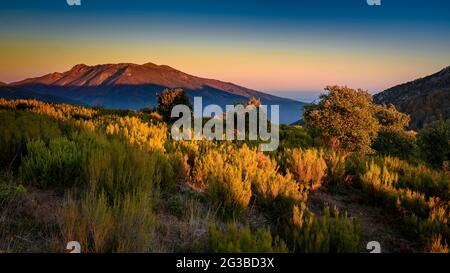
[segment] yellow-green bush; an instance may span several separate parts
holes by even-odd
[[[384,210],[402,216],[405,234],[427,245],[427,252],[448,252],[449,230],[449,177],[443,172],[416,162],[403,161],[392,157],[375,157],[371,155],[349,154],[305,148],[311,145],[312,140],[302,128],[286,128],[288,140],[280,139],[282,148],[291,149],[299,146],[303,148],[264,154],[255,148],[259,143],[222,141],[173,141],[167,138],[168,129],[156,114],[77,107],[68,105],[47,104],[35,101],[0,101],[0,167],[15,176],[19,173],[21,181],[43,188],[57,186],[66,191],[67,199],[59,216],[60,238],[63,243],[73,240],[79,241],[86,252],[142,252],[152,248],[152,235],[155,225],[154,206],[162,207],[162,213],[204,233],[214,221],[219,206],[223,216],[243,216],[242,212],[254,201],[255,207],[246,212],[263,216],[269,220],[270,229],[255,229],[238,223],[224,228],[217,222],[210,230],[208,243],[212,252],[286,252],[286,248],[277,235],[287,243],[292,252],[355,252],[361,250],[361,230],[354,220],[335,210],[325,209],[321,216],[315,216],[307,207],[308,190],[316,188],[326,181],[325,186],[341,185],[348,181],[360,182],[348,184],[360,189]],[[0,181],[0,205],[12,199],[22,188],[16,183],[4,183]],[[304,142],[295,144],[292,136],[302,135]],[[195,195],[195,205],[187,206],[185,200],[193,200],[191,194]],[[190,187],[174,185],[184,180]],[[159,201],[160,194],[173,200]],[[73,194],[67,194],[68,188],[73,188]],[[209,216],[201,218],[206,211]]]
[[[450,237],[450,231],[448,223],[450,216],[449,204],[448,201],[442,201],[437,197],[431,197],[427,198],[424,194],[407,189],[397,188],[395,186],[398,180],[398,174],[393,171],[389,171],[387,167],[381,167],[373,162],[368,167],[366,172],[361,178],[362,188],[373,199],[381,205],[398,211],[403,214],[405,224],[404,226],[405,232],[414,237],[430,237],[437,234],[442,234],[446,240]]]
[[[279,150],[283,150],[285,148],[306,148],[312,146],[313,142],[312,137],[308,133],[306,129],[300,126],[289,126],[280,124],[280,141]]]
[[[217,200],[217,202],[222,203],[223,202],[224,207],[228,209],[229,208],[238,213],[247,207],[250,201],[251,195],[251,182],[243,177],[243,170],[230,164],[225,164],[223,169],[217,171],[217,175],[210,176],[211,178],[206,192],[211,200]]]
[[[225,163],[225,159],[223,158],[222,154],[215,150],[211,150],[213,151],[209,151],[200,158],[196,158],[195,162],[195,166],[193,172],[193,182],[196,187],[202,189],[206,189],[208,186],[210,177],[213,176],[216,171],[220,171],[224,167]]]
[[[348,154],[332,151],[326,156],[327,174],[327,178],[326,178],[328,185],[333,186],[337,186],[339,187],[344,181],[345,183],[346,175],[346,166]]]
[[[112,135],[119,135],[125,138],[130,144],[135,145],[140,148],[147,151],[165,151],[164,145],[167,137],[167,127],[165,124],[161,123],[157,125],[150,125],[144,122],[140,119],[136,117],[130,117],[119,117],[114,121],[106,126],[106,133]]]
[[[60,226],[63,242],[76,241],[80,242],[83,252],[147,252],[151,246],[151,234],[154,224],[154,220],[150,196],[144,192],[128,193],[121,197],[116,198],[113,203],[109,202],[107,196],[101,192],[97,194],[93,191],[89,191],[82,197],[80,201],[76,201],[73,197],[69,196],[61,214]]]
[[[10,181],[2,180],[4,179],[0,178],[0,208],[4,205],[8,204],[10,202],[15,198],[17,194],[25,192],[27,190],[21,185],[17,185],[14,183]]]
[[[292,210],[294,206],[304,207],[306,203],[308,195],[308,191],[306,186],[299,183],[288,173],[285,176],[278,172],[278,168],[275,161],[267,157],[263,157],[258,164],[259,169],[253,182],[253,189],[257,205],[265,211],[273,223],[274,230],[278,231],[284,228],[284,226],[289,224]]]
[[[104,144],[92,147],[90,151],[86,155],[85,163],[83,166],[83,171],[86,178],[91,186],[98,190],[103,190],[111,200],[128,192],[139,191],[151,192],[155,188],[168,186],[174,183],[175,174],[171,164],[168,160],[167,156],[157,152],[153,153],[145,152],[133,147],[128,146],[117,140],[112,140]]]
[[[168,156],[159,152],[147,152],[127,144],[117,139],[105,137],[89,131],[84,132],[73,136],[74,141],[78,142],[81,149],[84,163],[80,176],[86,180],[87,184],[86,193],[77,198],[73,195],[69,196],[63,210],[60,225],[63,241],[77,240],[81,243],[85,251],[92,252],[135,252],[148,251],[151,246],[151,234],[154,223],[152,208],[159,195],[159,188],[167,188],[172,186],[175,177],[174,164]]]
[[[308,149],[304,150],[300,149],[294,149],[290,155],[289,162],[289,170],[293,173],[296,180],[300,183],[307,186],[313,190],[321,186],[323,180],[326,174],[327,165],[324,159],[323,152],[315,149]]]
[[[361,250],[362,236],[362,231],[360,225],[354,219],[350,219],[346,214],[342,214],[336,209],[331,210],[327,207],[323,210],[323,215],[320,219],[309,213],[304,214],[303,210],[297,208],[293,212],[292,225],[289,227],[285,238],[292,246],[295,252],[308,253],[338,253],[357,252]]]
[[[0,98],[0,108],[15,110],[25,110],[33,112],[41,115],[45,115],[50,116],[59,120],[80,119],[87,119],[91,118],[97,114],[96,110],[89,108],[77,106],[66,104],[48,103],[35,100],[25,100],[21,99],[17,100],[7,100]]]
[[[409,189],[423,193],[429,197],[434,196],[438,196],[447,200],[450,196],[450,178],[445,172],[432,169],[423,164],[413,165],[405,161],[403,161],[393,157],[383,157],[380,163],[393,171],[399,173],[399,178],[395,186],[398,188],[402,188]]]
[[[256,174],[258,169],[258,156],[256,151],[249,148],[245,145],[238,149],[230,149],[230,146],[222,145],[216,148],[210,146],[201,157],[196,158],[192,175],[193,184],[198,188],[206,190],[206,194],[213,203],[217,205],[221,205],[230,210],[234,213],[238,213],[247,207],[250,201],[251,195],[251,187],[253,182],[256,178]]]
[[[307,190],[305,186],[296,182],[290,174],[283,175],[278,172],[278,168],[275,161],[267,157],[266,157],[259,160],[258,169],[259,169],[253,182],[255,192],[259,200],[267,204],[272,203],[276,198],[291,200],[292,203],[300,203],[306,201],[307,195]]]
[[[28,183],[45,189],[48,186],[70,186],[82,180],[80,176],[82,165],[81,151],[76,143],[65,138],[55,138],[55,139],[50,140],[48,147],[42,140],[31,141],[27,143],[27,155],[22,161],[19,171],[21,179],[24,183]]]
[[[217,253],[283,253],[288,252],[287,248],[284,242],[277,237],[273,238],[269,230],[263,228],[259,228],[253,233],[249,226],[239,227],[235,224],[228,224],[225,230],[221,231],[215,226],[211,226],[209,230],[210,234],[209,239],[209,251]]]
[[[0,164],[1,168],[16,173],[21,162],[22,157],[26,155],[26,146],[29,141],[41,139],[48,143],[49,140],[54,138],[61,137],[64,131],[69,131],[74,127],[69,123],[63,123],[46,116],[41,116],[37,114],[20,111],[12,111],[0,110]]]
[[[79,144],[83,153],[83,168],[81,174],[85,179],[87,183],[86,193],[79,198],[74,195],[69,195],[63,210],[60,225],[63,241],[74,240],[79,241],[87,252],[137,252],[148,251],[151,246],[151,233],[154,226],[153,206],[159,195],[159,187],[167,187],[174,181],[174,172],[171,161],[167,155],[156,152],[150,153],[124,143],[117,139],[110,139],[92,132],[86,131],[73,137]]]

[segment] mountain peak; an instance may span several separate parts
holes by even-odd
[[[152,62],[148,62],[141,65],[133,63],[101,64],[92,66],[81,63],[74,66],[68,71],[61,73],[57,72],[45,75],[40,77],[27,79],[13,84],[19,86],[23,85],[46,86],[49,88],[64,87],[71,89],[76,88],[87,90],[86,88],[116,85],[129,86],[153,86],[153,88],[182,88],[188,90],[213,90],[225,92],[229,94],[250,98],[251,97],[257,97],[261,99],[273,100],[273,99],[287,102],[291,100],[276,97],[227,82],[193,76],[166,65],[158,65]]]
[[[125,63],[89,65],[83,64],[77,64],[68,71],[57,73],[48,74],[40,77],[28,79],[11,84],[15,86],[25,88],[36,92],[78,100],[88,105],[102,105],[106,107],[119,108],[139,109],[145,107],[156,106],[156,93],[168,88],[183,88],[191,98],[195,96],[202,96],[204,104],[218,104],[223,107],[228,104],[232,105],[237,102],[242,102],[252,97],[259,98],[264,104],[275,104],[282,105],[280,115],[282,123],[291,123],[301,115],[303,103],[263,93],[228,82],[212,79],[203,78],[191,75],[166,65],[158,65],[152,62],[148,62],[143,64]]]
[[[449,74],[450,72],[450,66],[445,67],[447,68],[442,69],[439,73],[440,75]]]
[[[144,63],[143,66],[154,67],[158,67],[158,65],[154,63],[150,62],[146,62],[148,63]]]
[[[89,68],[89,66],[85,64],[78,64],[74,66],[71,68],[71,71],[79,71],[86,68]]]

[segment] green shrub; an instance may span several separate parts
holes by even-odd
[[[103,192],[97,193],[91,190],[84,195],[80,201],[76,201],[73,196],[69,195],[61,214],[61,220],[59,225],[64,242],[73,241],[77,241],[81,244],[83,252],[148,252],[151,240],[151,233],[154,226],[154,220],[150,196],[146,192],[128,193],[121,197],[115,199],[113,203],[109,202],[107,197]]]
[[[405,223],[404,228],[405,232],[414,238],[429,237],[438,234],[442,234],[446,239],[450,239],[450,232],[448,224],[449,214],[448,200],[441,201],[438,197],[431,197],[427,198],[423,193],[413,191],[407,188],[400,188],[396,187],[399,175],[395,171],[389,170],[387,166],[380,167],[376,163],[372,162],[368,167],[367,171],[361,178],[362,188],[372,199],[382,206],[398,212],[402,215]]]
[[[41,139],[45,142],[47,142],[51,139],[62,136],[64,130],[69,131],[72,125],[68,123],[64,123],[47,116],[41,116],[37,114],[19,111],[11,111],[0,110],[0,120],[2,121],[0,124],[0,165],[2,169],[6,169],[15,173],[18,169],[20,165],[22,157],[25,156],[27,150],[26,146],[29,141]]]
[[[340,253],[357,252],[361,250],[362,236],[362,230],[358,222],[349,218],[346,214],[342,214],[336,209],[331,211],[327,206],[323,212],[323,216],[319,219],[309,213],[296,216],[299,212],[294,210],[292,225],[287,232],[285,240],[289,242],[296,252],[307,253]]]
[[[359,176],[363,175],[366,171],[367,165],[368,160],[369,161],[370,157],[364,156],[357,154],[350,154],[346,159],[345,167],[346,173],[352,177],[354,181],[358,181]]]
[[[399,177],[398,181],[395,186],[399,188],[409,189],[420,192],[426,195],[427,197],[438,196],[445,199],[449,199],[450,185],[450,177],[445,172],[429,168],[423,164],[413,165],[405,161],[390,157],[384,157],[381,164],[388,167],[389,169],[398,173]]]
[[[418,143],[419,148],[424,159],[433,166],[440,168],[444,162],[450,160],[450,119],[444,120],[446,121],[441,120],[432,123],[420,131],[417,137]]]
[[[73,185],[80,181],[80,174],[82,166],[82,160],[80,147],[76,143],[65,138],[56,138],[51,140],[48,146],[41,140],[34,140],[27,143],[27,155],[22,161],[19,172],[22,181],[42,188],[46,188],[49,186],[68,186]]]
[[[22,193],[26,191],[26,189],[21,185],[16,185],[10,182],[4,181],[0,178],[0,207],[11,202],[15,198],[18,193]]]
[[[305,128],[298,126],[292,126],[280,125],[280,129],[279,133],[280,135],[280,139],[279,150],[287,149],[302,148],[308,148],[312,146],[312,139]]]
[[[148,252],[151,246],[151,236],[155,223],[155,219],[153,212],[152,200],[148,193],[142,192],[135,193],[130,193],[117,201],[114,206],[115,215],[115,247],[114,252]]]
[[[381,155],[388,155],[398,157],[407,160],[414,160],[418,154],[414,136],[405,132],[391,131],[382,131],[378,133],[378,137],[372,145],[373,149],[377,151]]]
[[[87,183],[86,193],[79,198],[74,195],[69,195],[63,210],[60,226],[63,241],[77,240],[84,246],[86,252],[139,252],[148,251],[151,245],[151,233],[154,226],[153,205],[159,196],[159,188],[168,186],[172,183],[173,175],[172,164],[167,156],[158,152],[149,153],[132,146],[115,137],[108,138],[93,132],[84,131],[72,136],[73,140],[77,142],[82,151],[83,165],[80,175]]]
[[[210,234],[209,239],[209,247],[211,252],[218,253],[285,253],[287,250],[285,243],[277,238],[273,238],[269,230],[263,228],[259,228],[253,233],[249,226],[239,227],[235,224],[228,224],[226,230],[222,232],[218,230],[216,226],[211,226],[209,230]]]
[[[172,172],[166,158],[157,153],[148,153],[127,145],[118,140],[114,139],[109,142],[93,146],[91,151],[86,153],[85,164],[83,164],[83,172],[90,186],[98,191],[104,191],[111,201],[128,193],[136,191],[150,192],[157,193],[157,190],[164,181],[172,179]]]

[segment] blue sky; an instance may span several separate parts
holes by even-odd
[[[399,83],[432,73],[450,64],[450,0],[381,0],[382,5],[377,7],[367,5],[365,0],[326,1],[244,0],[239,1],[227,0],[118,1],[82,0],[81,7],[69,7],[65,0],[16,0],[3,2],[0,8],[0,34],[3,38],[0,44],[0,81],[8,82],[49,72],[66,70],[77,63],[95,64],[109,62],[129,62],[144,63],[150,61],[161,64],[166,64],[195,75],[231,81],[248,87],[268,92],[319,91],[328,84],[345,84],[375,92]]]

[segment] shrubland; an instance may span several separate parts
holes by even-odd
[[[448,252],[450,176],[445,166],[449,159],[445,149],[448,141],[447,122],[433,124],[416,134],[406,131],[408,117],[396,111],[394,106],[375,106],[366,92],[345,87],[330,87],[319,104],[310,108],[305,115],[307,127],[281,125],[279,150],[268,153],[260,152],[257,145],[248,140],[240,141],[172,140],[169,131],[171,121],[167,114],[175,103],[187,101],[187,97],[179,90],[166,90],[159,96],[160,106],[155,110],[127,111],[47,103],[32,100],[0,101],[0,251],[16,252],[29,251],[63,252],[68,241],[79,241],[83,252],[152,252],[161,251],[262,252],[364,252],[365,229],[358,217],[325,202],[320,212],[310,206],[310,198],[321,192],[333,195],[345,194],[349,190],[358,192],[367,205],[382,208],[387,217],[398,219],[402,234],[417,245],[416,251]],[[27,243],[11,244],[11,239],[18,236],[27,238]]]

